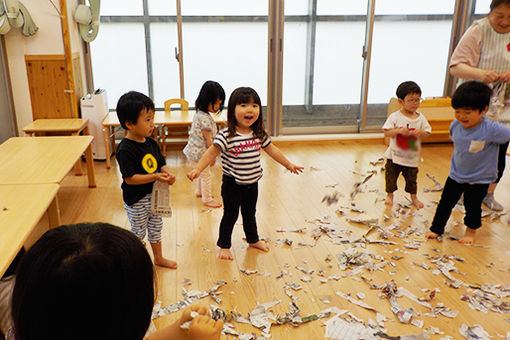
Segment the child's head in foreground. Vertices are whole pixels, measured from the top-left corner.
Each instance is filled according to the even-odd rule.
[[[418,108],[421,102],[421,98],[422,92],[420,87],[413,81],[405,81],[398,86],[396,90],[396,94],[398,99],[399,104],[404,108],[404,110],[410,113],[414,113]]]
[[[483,116],[488,108],[492,94],[492,89],[484,83],[476,81],[469,81],[460,85],[453,94],[451,103],[455,111],[455,118],[466,128],[471,128],[476,126],[483,120]]]
[[[116,111],[119,121],[121,125],[124,129],[128,130],[127,121],[134,125],[136,125],[139,119],[140,115],[144,113],[149,114],[153,114],[155,109],[153,101],[150,98],[143,94],[135,91],[131,91],[126,93],[120,97],[117,104]]]
[[[141,340],[148,329],[155,297],[154,292],[153,265],[145,248],[138,238],[130,232],[106,223],[84,223],[64,226],[49,230],[28,250],[18,268],[12,301],[12,310],[17,340],[112,339],[124,339]]]
[[[262,138],[266,136],[263,121],[262,106],[260,98],[257,92],[253,88],[247,87],[240,87],[235,89],[230,96],[228,103],[227,115],[229,136],[233,136],[236,130],[236,126],[244,124],[244,122],[249,121],[251,130],[255,136]],[[245,110],[246,104],[250,104],[250,108],[246,111],[246,118],[252,118],[250,119],[243,119],[245,118],[242,114]],[[259,108],[253,108],[253,106],[257,106]]]

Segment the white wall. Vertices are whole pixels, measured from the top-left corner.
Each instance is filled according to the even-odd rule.
[[[27,37],[21,34],[21,29],[11,28],[10,32],[5,36],[5,43],[13,95],[14,106],[19,134],[22,135],[22,128],[26,125],[33,121],[27,74],[24,56],[28,54],[46,54],[53,55],[57,54],[64,55],[64,50],[61,26],[61,22],[59,14],[49,1],[33,0],[21,0],[30,13],[34,21],[39,28],[35,35]],[[81,48],[82,45],[79,36],[77,26],[73,18],[74,9],[77,5],[77,0],[67,0],[68,18],[70,33],[72,53],[80,52],[80,56],[83,55]],[[52,1],[60,10],[60,2],[56,0]],[[82,65],[82,75],[83,73],[83,57],[80,58]]]

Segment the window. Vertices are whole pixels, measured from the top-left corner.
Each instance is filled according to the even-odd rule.
[[[375,0],[375,20],[372,32],[367,32],[367,10],[370,0],[354,1],[320,0],[271,0],[284,3],[283,68],[275,71],[283,78],[281,116],[270,121],[282,124],[276,131],[284,134],[307,133],[356,132],[360,127],[362,110],[367,102],[366,126],[380,127],[386,117],[386,105],[400,82],[413,79],[421,86],[424,97],[443,95],[455,0]],[[165,99],[180,97],[179,64],[174,56],[178,43],[176,4],[165,0],[106,1],[102,6],[100,35],[90,44],[95,87],[107,89],[110,108],[114,108],[119,97],[128,90],[136,90],[148,94],[155,102],[157,108],[162,109]],[[223,0],[212,2],[208,0],[181,0],[184,83],[185,97],[192,107],[201,86],[207,80],[216,80],[224,87],[227,97],[238,86],[252,86],[260,95],[263,105],[267,105],[268,82],[268,21],[269,1],[235,0]],[[371,51],[370,69],[364,73],[363,47]],[[490,0],[478,0],[475,11],[487,13]],[[362,83],[364,78],[368,78],[368,92],[365,99]],[[372,47],[364,39],[372,33]]]
[[[148,92],[148,76],[146,64],[146,56],[144,26],[140,23],[101,23],[100,28],[100,33],[97,37],[91,44],[91,55],[94,78],[94,84],[96,88],[106,89],[110,108],[115,108],[117,102],[121,95],[130,90],[135,90],[147,94]]]

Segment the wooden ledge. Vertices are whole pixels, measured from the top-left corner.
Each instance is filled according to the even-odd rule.
[[[287,145],[293,143],[319,144],[340,143],[382,143],[384,139],[384,133],[349,133],[347,134],[333,134],[311,135],[288,135],[273,137],[271,137],[272,141],[277,145]]]

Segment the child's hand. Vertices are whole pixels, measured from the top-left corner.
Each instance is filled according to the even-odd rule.
[[[165,171],[163,172],[169,175],[169,177],[168,184],[170,185],[174,184],[176,179],[175,175],[172,174],[172,173]]]
[[[188,179],[192,181],[197,178],[199,177],[200,173],[201,172],[197,170],[199,169],[194,168],[196,169],[194,169],[190,172],[187,175]]]
[[[401,128],[397,129],[398,134],[405,135],[409,135],[410,131],[407,127],[399,127]]]
[[[414,129],[416,130],[413,130],[409,133],[415,136],[420,139],[427,136],[428,134],[429,133],[424,130],[418,129]]]
[[[180,321],[180,324],[190,321],[194,318],[191,315],[192,312],[196,312],[200,315],[206,315],[208,311],[206,307],[201,305],[193,305],[195,306],[190,306],[185,309],[182,313]]]
[[[191,306],[187,308],[182,312],[180,320],[177,320],[171,325],[158,330],[150,335],[146,340],[156,340],[171,339],[182,340],[189,339],[189,330],[181,328],[182,324],[192,320],[191,312],[195,312],[199,314],[197,317],[204,316],[207,312],[206,307],[198,305],[194,306]]]
[[[172,174],[166,172],[162,172],[157,174],[157,180],[163,182],[168,183],[166,184],[172,185],[175,181],[175,176]]]
[[[202,315],[197,315],[193,320],[190,327],[188,340],[203,340],[220,339],[220,337],[224,322],[220,319],[215,321],[208,316]]]
[[[298,174],[302,172],[303,172],[304,167],[295,165],[296,164],[291,163],[286,167],[291,173]]]

